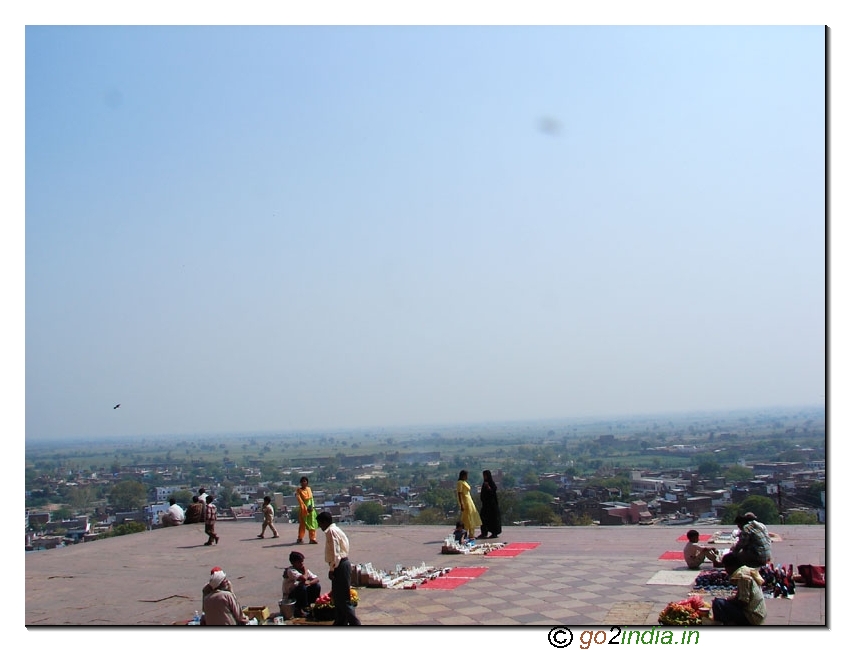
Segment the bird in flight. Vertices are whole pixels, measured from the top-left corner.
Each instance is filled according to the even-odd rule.
[[[113,407],[113,411],[115,409],[117,409],[121,406],[120,402],[119,404],[117,404]]]

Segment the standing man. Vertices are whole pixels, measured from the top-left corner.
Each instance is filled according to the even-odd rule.
[[[215,494],[210,494],[207,499],[207,503],[204,509],[204,514],[205,532],[208,536],[208,541],[203,545],[210,545],[214,542],[218,545],[219,537],[215,531],[215,526],[217,519],[217,508],[214,503]]]
[[[362,625],[356,614],[350,600],[351,578],[351,567],[349,559],[349,540],[345,533],[333,523],[331,512],[323,511],[317,515],[317,523],[325,533],[326,538],[325,553],[325,559],[329,566],[329,575],[332,585],[331,593],[335,608],[334,626],[355,625]]]

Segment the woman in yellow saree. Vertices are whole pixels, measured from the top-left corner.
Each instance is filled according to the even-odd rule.
[[[475,539],[475,528],[481,526],[482,522],[479,514],[471,495],[471,488],[467,481],[468,477],[468,470],[461,470],[459,476],[457,483],[457,495],[460,512],[460,518],[463,523],[464,528],[467,532],[469,539]]]
[[[300,480],[300,487],[296,489],[296,495],[300,509],[298,517],[299,521],[299,527],[297,543],[303,545],[305,530],[309,533],[309,543],[314,544],[318,543],[316,539],[318,523],[317,522],[312,491],[308,484],[310,480],[304,475]]]

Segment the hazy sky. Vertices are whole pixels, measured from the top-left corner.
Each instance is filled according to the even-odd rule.
[[[26,27],[25,115],[26,433],[27,439],[399,425],[824,404],[826,363],[825,33],[822,25],[765,27],[111,27]]]

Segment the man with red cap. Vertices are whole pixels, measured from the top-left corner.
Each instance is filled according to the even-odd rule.
[[[249,619],[242,611],[232,590],[232,586],[225,573],[219,566],[212,568],[208,584],[203,587],[203,606],[204,614],[201,621],[201,625],[247,625]]]

